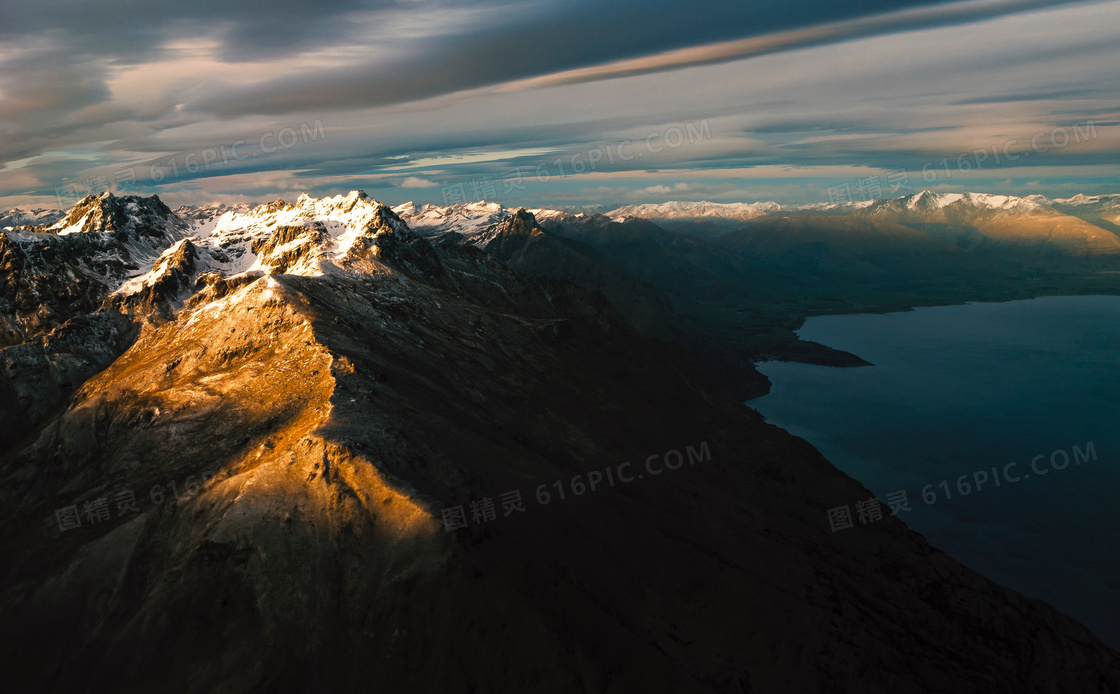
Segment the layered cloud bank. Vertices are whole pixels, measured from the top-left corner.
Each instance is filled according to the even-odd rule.
[[[0,204],[67,207],[84,194],[105,191],[157,193],[172,202],[243,201],[303,190],[317,192],[362,186],[392,203],[414,200],[444,204],[494,198],[542,204],[644,203],[668,199],[827,201],[841,196],[874,197],[877,187],[898,195],[926,188],[1062,196],[1116,189],[1120,79],[1120,3],[959,2],[865,3],[858,11],[810,2],[692,7],[656,2],[518,4],[516,13],[505,3],[341,2],[329,6],[243,5],[216,19],[206,3],[161,4],[125,0],[95,10],[58,2],[12,9],[0,30],[4,45],[0,53]]]

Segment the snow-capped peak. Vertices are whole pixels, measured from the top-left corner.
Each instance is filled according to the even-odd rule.
[[[937,194],[929,190],[925,190],[908,198],[903,198],[906,203],[906,207],[910,209],[915,209],[922,204],[936,204],[937,198],[938,198]]]
[[[251,208],[244,206],[184,210],[186,221],[172,214],[181,233],[166,238],[143,257],[138,267],[118,282],[115,294],[127,302],[132,294],[150,293],[153,286],[163,286],[174,269],[177,283],[185,288],[189,278],[212,272],[227,278],[249,271],[311,275],[351,270],[376,273],[391,271],[387,263],[410,270],[430,271],[433,264],[412,246],[417,238],[391,209],[358,189],[345,195],[319,198],[301,194],[293,204],[280,199]],[[97,223],[97,205],[85,200],[57,225],[60,232],[87,230]],[[137,203],[130,199],[125,206],[130,211]],[[109,199],[110,207],[118,203]]]

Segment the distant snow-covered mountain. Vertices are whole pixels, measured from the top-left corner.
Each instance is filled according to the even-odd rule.
[[[1079,215],[1074,215],[1057,203],[1046,204],[1039,199],[979,193],[938,193],[924,191],[917,194],[894,199],[877,201],[859,211],[859,216],[911,225],[933,235],[967,245],[975,242],[1037,252],[1082,255],[1120,253],[1120,237],[1091,220]]]
[[[218,218],[227,213],[247,213],[258,205],[254,203],[240,203],[236,204],[213,203],[204,205],[181,205],[174,210],[177,216],[195,227]]]
[[[66,211],[55,209],[32,208],[32,209],[13,208],[8,210],[0,212],[0,229],[23,227],[39,227],[51,225],[66,215]]]
[[[1051,202],[1063,205],[1076,205],[1080,206],[1091,205],[1107,205],[1120,206],[1120,194],[1110,194],[1089,196],[1082,194],[1078,194],[1069,198],[1061,199],[1055,199]]]
[[[869,207],[869,211],[888,206],[902,206],[908,209],[926,212],[956,206],[964,208],[995,210],[1014,210],[1022,212],[1034,211],[1043,206],[1040,202],[1026,198],[1011,196],[980,193],[940,193],[926,190],[919,193],[888,200],[879,200]]]
[[[1113,231],[1120,231],[1120,194],[1088,196],[1079,194],[1070,198],[1054,200],[1050,203],[1052,207],[1066,213],[1109,228]]]
[[[920,213],[927,213],[946,208],[1013,211],[1023,213],[1035,211],[1044,206],[1058,209],[1078,206],[1083,207],[1115,208],[1120,212],[1120,195],[1076,196],[1066,199],[1051,199],[1038,195],[1022,197],[973,192],[945,193],[924,190],[916,193],[898,197],[835,203],[781,204],[775,202],[727,203],[677,201],[622,206],[604,214],[613,217],[637,217],[651,220],[698,221],[740,223],[770,215],[803,212],[819,212],[844,213],[860,210],[870,211],[903,208]]]
[[[393,211],[403,219],[413,231],[424,237],[437,237],[452,232],[468,237],[474,236],[492,228],[515,214],[522,207],[507,207],[495,202],[480,201],[471,203],[440,206],[429,204],[418,206],[411,202],[392,207]],[[584,212],[572,213],[564,210],[545,208],[530,208],[526,210],[541,222],[563,218],[582,218],[590,215]]]
[[[731,223],[743,222],[782,210],[782,206],[775,202],[737,203],[726,203],[675,201],[655,204],[642,204],[622,206],[605,214],[614,218],[636,217],[653,220],[677,220],[681,221],[700,220],[716,222],[725,221]]]
[[[499,222],[508,216],[510,211],[499,203],[481,201],[447,206],[428,204],[419,207],[410,202],[394,207],[393,211],[403,219],[415,232],[426,236],[439,233],[454,232],[466,235],[475,234]]]

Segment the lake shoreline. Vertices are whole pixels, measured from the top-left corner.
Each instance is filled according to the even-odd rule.
[[[754,366],[775,361],[847,368],[875,365],[859,355],[809,340],[804,340],[799,333],[808,319],[820,316],[851,315],[873,315],[912,312],[916,309],[943,306],[960,306],[984,303],[1003,303],[1044,298],[1054,296],[1120,296],[1120,286],[1106,286],[1086,287],[1080,286],[1063,287],[1057,291],[1039,291],[1035,288],[1007,288],[1006,292],[993,296],[987,295],[970,298],[960,296],[860,306],[845,306],[825,310],[801,312],[791,317],[791,326],[787,329],[790,337],[788,344],[783,344],[775,355],[751,361]],[[755,395],[751,399],[769,394],[769,385],[765,392]]]
[[[815,316],[799,330],[807,339],[865,356],[881,366],[875,369],[820,369],[816,363],[770,361],[760,366],[773,385],[770,394],[744,402],[771,423],[807,441],[838,468],[864,484],[879,499],[906,490],[914,511],[903,516],[906,523],[948,554],[1004,585],[1053,605],[1084,622],[1112,646],[1120,645],[1120,588],[1112,578],[1120,573],[1120,513],[1110,499],[1120,485],[1120,434],[1113,423],[1120,412],[1120,360],[1120,294],[1095,292],[1040,295],[1028,298],[917,306],[904,310]],[[1080,459],[1075,448],[1086,450],[1093,446],[1093,463],[1065,464]]]

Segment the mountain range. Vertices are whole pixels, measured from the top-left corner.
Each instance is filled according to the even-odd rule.
[[[1120,196],[1076,196],[1066,199],[925,191],[889,200],[791,206],[772,203],[732,204],[675,202],[619,208],[604,214],[529,207],[528,211],[545,234],[524,236],[518,243],[549,246],[547,252],[521,251],[516,262],[522,272],[566,280],[603,293],[642,334],[679,343],[716,372],[735,396],[744,399],[766,392],[769,383],[749,364],[775,358],[839,365],[865,364],[859,357],[799,340],[795,332],[805,317],[830,312],[898,310],[917,305],[1020,298],[1050,293],[1112,293],[1118,258]],[[403,204],[392,209],[411,230],[433,243],[464,243],[484,248],[494,227],[518,211],[490,201],[447,206]],[[254,206],[211,205],[176,209],[176,218],[204,237],[226,213],[243,219]],[[202,264],[230,270],[221,258],[257,256],[219,233],[202,245],[217,244],[217,257],[204,248]],[[7,219],[31,219],[32,212],[9,211]],[[551,253],[562,248],[563,262],[552,262]]]
[[[953,299],[971,292],[1027,292],[1082,281],[1112,282],[1110,232],[1085,218],[1110,215],[1110,201],[1068,203],[1083,216],[1037,201],[1011,205],[973,196],[947,201],[928,194],[845,211],[773,209],[711,239],[670,230],[641,217],[471,205],[392,208],[356,190],[344,195],[244,206],[170,209],[156,197],[89,195],[63,216],[30,218],[0,232],[0,408],[5,424],[0,441],[0,618],[11,637],[0,648],[0,691],[227,691],[422,691],[1061,692],[1120,691],[1120,656],[1072,619],[986,579],[928,544],[883,506],[836,532],[829,511],[869,504],[872,495],[801,440],[769,424],[740,402],[743,391],[762,387],[749,361],[771,353],[856,365],[860,358],[784,338],[811,311]],[[1020,237],[1008,232],[1007,214],[1031,220]],[[1042,273],[1039,258],[1061,257],[1057,271]]]

